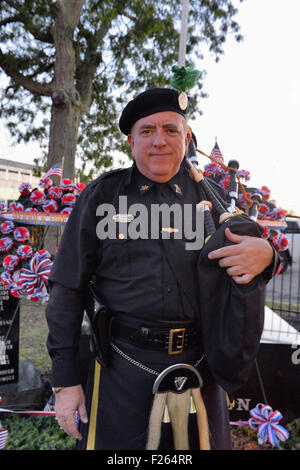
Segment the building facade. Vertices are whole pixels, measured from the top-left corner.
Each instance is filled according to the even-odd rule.
[[[22,183],[30,183],[32,186],[32,188],[38,187],[38,185],[40,178],[33,175],[33,171],[34,165],[4,159],[0,159],[0,201],[4,201],[9,202],[13,200],[17,200],[20,195],[19,188]]]

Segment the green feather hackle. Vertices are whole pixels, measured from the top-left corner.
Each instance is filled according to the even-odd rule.
[[[190,66],[184,67],[185,66],[180,67],[176,65],[171,68],[173,75],[170,83],[172,87],[176,89],[180,92],[185,92],[190,89],[194,87],[201,73],[199,70],[194,69]]]

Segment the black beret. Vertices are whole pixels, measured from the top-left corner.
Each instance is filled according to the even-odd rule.
[[[135,122],[144,117],[153,114],[165,111],[173,111],[178,113],[185,117],[187,108],[187,99],[185,102],[185,94],[179,94],[177,90],[169,88],[153,88],[141,93],[127,104],[123,111],[119,120],[119,128],[123,134],[128,135],[131,131],[131,129]]]

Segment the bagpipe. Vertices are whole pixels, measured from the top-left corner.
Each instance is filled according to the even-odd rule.
[[[218,192],[216,185],[199,170],[196,153],[196,139],[193,134],[185,160],[190,171],[190,177],[198,183],[200,200],[196,209],[203,211],[205,243],[199,253],[197,264],[198,284],[200,307],[200,317],[197,322],[201,325],[204,352],[211,373],[216,381],[229,394],[242,386],[247,380],[256,357],[263,328],[264,316],[265,282],[260,275],[247,284],[237,284],[224,268],[219,266],[218,260],[210,260],[207,255],[214,250],[232,244],[225,235],[225,230],[228,226],[234,234],[261,237],[264,229],[256,222],[259,205],[259,197],[255,197],[250,205],[249,214],[244,213],[235,206],[238,193],[236,176],[239,162],[231,161],[229,168],[230,179],[228,190],[229,203],[222,195],[222,191]],[[195,367],[179,363],[163,371],[157,378],[153,387],[154,399],[150,417],[147,450],[157,449],[160,441],[160,424],[166,409],[169,413],[172,426],[175,449],[189,449],[188,431],[188,421],[190,398],[196,410],[200,449],[209,450],[210,446],[208,418],[201,392],[202,380]],[[176,382],[179,378],[185,380],[183,387],[176,390]],[[218,223],[216,224],[212,215],[212,210],[218,214]]]
[[[200,298],[200,322],[202,330],[204,350],[211,372],[215,379],[227,392],[231,393],[241,387],[247,380],[256,357],[258,351],[264,320],[265,282],[260,274],[247,284],[237,284],[224,268],[220,267],[218,260],[209,259],[208,255],[211,251],[233,244],[225,235],[225,230],[228,226],[233,234],[255,237],[263,237],[263,228],[256,221],[260,200],[256,194],[251,202],[248,215],[236,207],[236,201],[238,194],[237,170],[239,165],[237,161],[231,161],[228,166],[230,177],[228,188],[228,197],[224,198],[221,191],[217,191],[216,187],[198,168],[196,142],[194,134],[185,158],[190,170],[190,177],[198,183],[202,200],[198,203],[197,210],[203,210],[205,239],[204,245],[200,252],[197,265],[199,294]],[[212,210],[218,214],[218,220],[217,225],[212,216]]]

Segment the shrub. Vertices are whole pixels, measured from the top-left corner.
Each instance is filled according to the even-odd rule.
[[[16,414],[2,419],[2,426],[8,429],[8,437],[4,451],[5,450],[74,450],[76,445],[76,440],[68,436],[59,426],[55,417],[41,416],[24,416]]]

